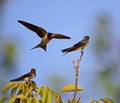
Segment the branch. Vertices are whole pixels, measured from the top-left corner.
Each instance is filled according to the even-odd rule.
[[[83,54],[83,50],[82,48],[80,58],[77,59],[76,64],[73,57],[72,60],[75,71],[75,90],[73,96],[72,103],[74,103],[75,99],[76,101],[77,90],[78,82],[78,78],[79,74],[78,76],[79,72],[79,65],[82,59]]]

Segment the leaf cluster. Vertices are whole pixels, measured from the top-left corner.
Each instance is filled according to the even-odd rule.
[[[0,97],[0,103],[3,103],[4,101],[8,101],[8,103],[22,103],[20,102],[25,103],[54,103],[52,102],[59,103],[63,103],[62,100],[61,95],[57,92],[53,90],[46,86],[41,86],[37,87],[36,83],[34,81],[31,81],[27,82],[10,82],[5,85],[2,89],[2,93],[4,93],[10,89],[11,89],[11,93],[9,97]],[[73,84],[69,84],[65,86],[61,89],[61,93],[71,92],[75,91],[75,85]],[[91,100],[90,103],[114,103],[111,99],[107,98],[102,98],[99,100]],[[82,103],[80,99],[80,97],[77,101],[76,98],[74,101],[69,99],[68,99],[67,103]],[[79,86],[77,86],[77,91],[81,91],[85,89]]]
[[[37,87],[35,82],[33,81],[29,81],[31,82],[10,82],[5,85],[2,89],[2,93],[4,93],[10,89],[11,89],[11,92],[10,97],[1,97],[0,99],[0,103],[2,103],[7,100],[8,100],[9,103],[22,103],[20,102],[25,103],[53,103],[53,99],[54,101],[55,99],[56,103],[63,103],[60,101],[62,101],[60,96],[57,92],[53,90],[48,87],[44,87],[44,86]]]

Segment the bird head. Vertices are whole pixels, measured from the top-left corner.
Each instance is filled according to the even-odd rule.
[[[89,36],[85,36],[84,39],[85,41],[89,40],[90,37]]]
[[[36,70],[37,69],[33,68],[31,69],[31,73],[35,74],[36,77]]]

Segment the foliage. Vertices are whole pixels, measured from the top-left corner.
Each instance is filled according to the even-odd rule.
[[[53,103],[53,98],[55,99],[56,103],[61,103],[61,101],[62,101],[60,96],[57,92],[53,90],[48,87],[42,87],[44,86],[37,87],[35,82],[34,81],[31,81],[27,82],[10,82],[5,85],[2,89],[2,93],[4,93],[10,89],[11,89],[11,92],[10,97],[4,97],[0,98],[1,102],[2,101],[8,100],[9,103],[20,103],[18,102],[22,101],[22,103]]]
[[[10,89],[11,89],[11,93],[9,97],[1,97],[0,100],[1,103],[7,100],[8,100],[9,103],[39,103],[63,103],[61,96],[62,95],[57,92],[53,90],[49,87],[42,86],[38,86],[37,87],[36,82],[29,80],[31,81],[21,82],[10,82],[5,85],[2,89],[2,93],[4,93]],[[76,64],[74,60],[75,59],[72,59],[75,71],[75,84],[70,84],[63,86],[62,90],[61,88],[61,93],[72,92],[74,92],[72,99],[68,99],[67,103],[82,103],[80,99],[82,98],[80,96],[77,100],[76,96],[78,91],[81,91],[85,89],[83,88],[82,87],[78,85],[78,77],[79,65],[83,55],[83,51],[81,51],[81,55],[79,59],[78,58]],[[91,100],[90,103],[112,103],[114,102],[110,99],[108,98],[102,98],[98,100]]]
[[[61,93],[69,92],[74,91],[75,91],[75,85],[73,84],[69,84],[65,86],[61,89]],[[81,91],[85,89],[79,86],[77,86],[77,91]]]
[[[29,81],[31,82],[10,82],[5,85],[2,89],[2,93],[4,93],[10,89],[11,89],[11,93],[9,97],[1,97],[0,99],[0,103],[4,102],[4,101],[8,100],[9,103],[20,103],[21,100],[22,102],[23,103],[53,103],[55,100],[55,103],[63,103],[62,100],[61,95],[57,92],[53,90],[46,86],[45,88],[45,86],[41,86],[37,87],[36,83],[33,81]],[[70,84],[65,86],[61,89],[62,94],[63,93],[72,91],[76,90],[74,89],[75,85],[74,84]],[[107,98],[102,98],[99,100],[93,100],[89,102],[92,103],[102,103],[102,100],[105,103],[113,103],[113,102],[111,99]],[[78,87],[77,91],[81,91],[84,90],[82,87],[78,86]],[[76,103],[83,103],[78,99],[77,101],[77,99],[73,102]],[[68,103],[73,103],[72,100],[68,100]]]

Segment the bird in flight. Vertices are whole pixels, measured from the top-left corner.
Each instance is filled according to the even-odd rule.
[[[78,50],[82,50],[87,46],[89,42],[89,38],[91,38],[89,36],[85,36],[81,41],[70,47],[62,50],[61,51],[66,54],[70,52]]]
[[[12,81],[10,82],[19,81],[29,81],[29,80],[34,78],[36,75],[36,69],[34,68],[32,68],[30,72],[19,77],[15,79],[9,81]]]
[[[39,47],[45,50],[45,52],[47,48],[47,44],[53,39],[72,39],[70,37],[62,34],[56,33],[47,32],[46,30],[41,27],[37,26],[27,22],[20,20],[17,21],[29,29],[33,31],[41,38],[42,38],[41,42],[30,50],[37,48],[39,48]]]

